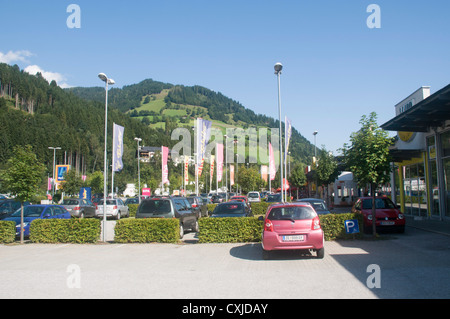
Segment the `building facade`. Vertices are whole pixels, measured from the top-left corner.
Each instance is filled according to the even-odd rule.
[[[403,100],[395,106],[396,117],[380,126],[385,130],[397,132],[396,142],[390,151],[394,161],[394,168],[392,176],[392,199],[401,206],[404,213],[414,216],[444,220],[450,220],[450,84],[432,95],[430,93],[430,87],[422,87]]]

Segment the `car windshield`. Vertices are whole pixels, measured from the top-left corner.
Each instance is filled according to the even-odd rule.
[[[301,206],[292,206],[288,207],[276,207],[271,210],[268,216],[268,219],[273,220],[293,220],[291,221],[300,220],[311,219],[317,216],[317,215],[311,207]]]
[[[78,205],[79,201],[78,203],[78,200],[72,199],[64,199],[62,203],[62,205]]]
[[[318,201],[305,201],[311,204],[316,211],[323,211],[327,210],[326,206],[325,206],[324,202]]]
[[[171,208],[170,203],[168,200],[147,200],[142,202],[140,207],[139,209],[140,213],[156,213],[160,214],[165,213],[169,213],[171,212]]]
[[[250,198],[258,198],[259,197],[258,193],[249,193],[248,196]]]
[[[213,213],[214,214],[241,214],[245,213],[244,207],[242,204],[234,203],[233,203],[218,205],[215,209]]]
[[[377,209],[390,209],[395,208],[395,206],[391,200],[387,198],[376,198],[375,203],[376,210]],[[364,199],[363,202],[362,208],[365,209],[371,209],[372,207],[372,199]]]
[[[40,217],[45,207],[41,206],[26,206],[23,208],[24,212],[24,217]],[[16,210],[11,216],[14,217],[20,217],[21,215],[21,209]]]
[[[268,194],[267,202],[270,202],[281,201],[281,194],[270,194],[269,196]]]

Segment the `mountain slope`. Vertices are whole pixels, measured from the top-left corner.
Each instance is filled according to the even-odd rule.
[[[278,128],[280,124],[277,120],[262,114],[257,114],[239,103],[225,96],[219,92],[215,92],[202,86],[189,86],[167,84],[148,79],[134,85],[125,86],[121,89],[115,88],[110,90],[109,100],[110,106],[139,119],[147,125],[167,133],[171,132],[166,123],[172,124],[171,128],[178,126],[192,126],[196,117],[200,117],[213,121],[213,126],[220,128],[224,131],[228,127],[240,127],[244,128],[255,127]],[[304,163],[309,163],[314,153],[314,146],[293,127],[290,145],[290,150],[294,159]],[[104,88],[72,88],[68,90],[81,98],[100,101],[104,98]],[[284,122],[282,128],[284,132]]]

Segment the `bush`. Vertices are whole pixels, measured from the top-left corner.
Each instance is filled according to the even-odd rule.
[[[97,219],[82,219],[73,218],[69,219],[37,219],[31,222],[30,227],[30,240],[35,243],[94,243],[99,240],[101,231],[101,222]]]
[[[140,204],[129,204],[127,205],[129,209],[129,217],[135,217],[136,215],[137,209],[139,205]]]
[[[260,242],[263,226],[263,222],[253,217],[231,217],[227,218],[203,218],[199,220],[199,243],[225,243],[248,242]]]
[[[320,221],[321,226],[324,231],[325,240],[330,241],[328,240],[342,239],[363,238],[363,218],[361,214],[345,213],[347,214],[335,214],[319,215]],[[356,234],[346,234],[344,223],[345,220],[350,220],[353,219],[357,219],[359,224],[360,233]]]
[[[254,202],[250,204],[252,211],[253,214],[256,215],[263,215],[265,216],[267,209],[272,203],[268,203],[264,201],[260,201],[262,202]]]
[[[10,243],[14,242],[15,238],[16,230],[15,223],[12,221],[0,221],[0,243]]]
[[[176,243],[180,241],[179,228],[179,219],[151,218],[148,219],[128,219],[120,220],[116,223],[115,230],[115,236],[114,241],[121,243],[148,243],[152,242],[167,243]]]

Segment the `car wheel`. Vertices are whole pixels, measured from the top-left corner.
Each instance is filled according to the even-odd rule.
[[[180,223],[179,231],[180,239],[182,239],[184,235],[184,228],[182,223]]]
[[[322,259],[324,258],[325,250],[323,246],[321,249],[316,250],[317,258]]]
[[[85,218],[84,212],[81,212],[80,217],[81,219]]]
[[[118,220],[120,220],[121,216],[120,212],[119,210],[115,219]]]

